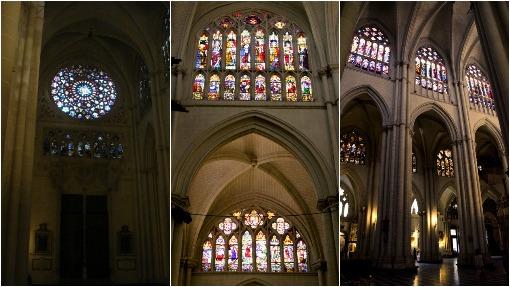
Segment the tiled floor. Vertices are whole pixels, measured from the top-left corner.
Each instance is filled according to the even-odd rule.
[[[381,272],[374,272],[371,278],[362,278],[348,282],[341,282],[341,286],[354,285],[391,286],[399,285],[406,286],[433,286],[444,285],[448,286],[473,285],[508,286],[508,275],[504,270],[501,259],[493,259],[494,267],[492,270],[487,270],[482,273],[472,269],[461,269],[457,268],[457,258],[444,259],[442,264],[437,264],[417,263],[418,269],[417,274],[408,274]]]

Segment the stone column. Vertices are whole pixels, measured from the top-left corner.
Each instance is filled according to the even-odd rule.
[[[427,166],[424,172],[425,177],[424,200],[421,213],[422,218],[421,223],[420,238],[422,238],[420,249],[420,262],[435,263],[440,263],[441,259],[439,251],[437,232],[437,204],[438,200],[436,194],[436,188],[434,170],[434,166],[427,165]]]
[[[336,254],[338,255],[339,253],[339,237],[340,233],[339,228],[339,198],[338,196],[334,196],[332,197],[328,197],[328,200],[331,212],[331,217],[333,224],[333,232],[335,241]],[[337,263],[338,265],[338,260]]]
[[[325,276],[326,278],[325,285],[338,285],[339,283],[338,268],[337,259],[339,255],[336,251],[335,245],[335,241],[334,237],[339,235],[340,233],[334,234],[334,230],[333,223],[331,217],[331,211],[329,203],[327,199],[322,199],[318,201],[318,209],[322,211],[323,237],[321,241],[323,244],[323,253],[327,264],[326,269]]]
[[[2,266],[2,285],[26,285],[28,281],[28,258],[30,227],[31,192],[32,186],[34,152],[39,73],[43,23],[44,23],[44,2],[38,2],[4,3],[2,5],[2,39],[8,39],[10,35],[17,35],[17,53],[10,54],[14,59],[4,59],[4,51],[2,51],[2,62],[11,60],[13,69],[7,74],[2,75],[2,85],[5,77],[10,78],[9,91],[1,97],[7,101],[8,110],[1,109],[8,114],[2,116],[4,120],[2,130],[3,134],[2,149]],[[4,23],[4,13],[10,12],[19,15],[19,19],[8,19]]]
[[[496,109],[505,145],[505,156],[508,161],[508,117],[509,119],[508,108],[509,104],[508,99],[509,92],[508,87],[508,33],[508,3],[504,2],[483,2],[471,2],[481,46],[489,67],[489,78],[493,89]]]
[[[187,269],[181,270],[181,263],[183,243],[184,232],[185,224],[189,224],[191,221],[191,217],[187,209],[189,205],[189,200],[185,197],[181,197],[176,195],[172,195],[172,211],[173,227],[171,231],[171,239],[172,237],[171,246],[171,285],[181,285],[183,280],[186,280]]]
[[[319,260],[312,264],[312,270],[318,273],[318,280],[319,286],[324,286],[326,285],[326,281],[324,277],[324,271],[326,267],[326,262],[321,260]]]

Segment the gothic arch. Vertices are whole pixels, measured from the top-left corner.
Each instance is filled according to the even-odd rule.
[[[290,125],[275,117],[266,113],[258,111],[248,111],[236,115],[220,122],[214,127],[200,136],[186,149],[184,158],[177,165],[175,178],[172,184],[174,190],[183,195],[187,194],[191,181],[198,170],[201,164],[209,154],[222,145],[248,133],[258,133],[280,144],[292,153],[303,165],[309,174],[314,185],[317,198],[325,198],[329,195],[334,195],[337,188],[328,178],[335,178],[334,169],[330,168],[323,156],[313,144],[304,135],[297,131]]]
[[[457,191],[454,184],[453,180],[452,180],[448,182],[440,189],[439,196],[438,209],[442,214],[446,214],[446,210],[448,207],[448,205],[453,198],[458,196],[457,195]]]
[[[443,50],[439,45],[435,43],[435,41],[428,37],[424,37],[419,39],[415,44],[413,48],[407,56],[409,64],[414,63],[417,51],[422,47],[426,47],[428,46],[434,49],[438,54],[444,61],[447,73],[448,85],[453,84],[453,78],[454,72],[452,68],[452,63],[450,57],[446,57],[446,55]]]
[[[374,102],[377,106],[381,114],[383,126],[389,124],[390,120],[390,113],[387,105],[384,99],[374,88],[369,85],[361,85],[363,86],[358,86],[351,89],[346,92],[342,94],[342,100],[340,101],[341,107],[340,115],[344,108],[348,105],[350,101],[354,99],[358,96],[363,94],[367,94]]]
[[[505,162],[505,158],[504,153],[505,150],[502,136],[498,128],[486,117],[484,117],[475,123],[472,130],[473,132],[473,136],[475,136],[477,131],[481,128],[484,127],[489,131],[489,133],[495,142],[496,147],[497,147],[501,162]]]
[[[457,130],[454,122],[452,118],[440,105],[435,102],[428,102],[419,106],[411,113],[410,120],[410,127],[413,128],[416,120],[419,116],[426,112],[431,111],[438,115],[439,117],[445,125],[449,133],[451,142],[457,141],[458,135]]]
[[[235,285],[240,286],[270,286],[273,285],[261,279],[257,278],[251,278],[239,282],[239,283]]]
[[[346,176],[352,184],[350,191],[352,195],[354,200],[354,204],[355,212],[357,213],[361,207],[366,204],[366,190],[360,177],[353,169],[346,165],[341,165],[340,174],[340,182],[343,182],[342,177]]]

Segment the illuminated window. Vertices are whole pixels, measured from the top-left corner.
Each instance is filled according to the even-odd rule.
[[[309,256],[306,244],[298,231],[289,221],[273,212],[259,208],[252,208],[234,212],[231,216],[223,218],[215,225],[202,244],[202,271],[233,272],[308,272],[309,268],[308,261]]]
[[[192,98],[196,100],[284,101],[297,102],[309,102],[314,101],[312,90],[312,79],[309,62],[309,49],[307,39],[304,32],[296,25],[288,20],[265,11],[251,11],[235,12],[229,15],[224,16],[206,27],[197,35],[193,77],[192,82]]]
[[[420,86],[425,89],[431,90],[435,92],[447,94],[448,87],[447,74],[444,60],[437,52],[437,51],[430,47],[423,47],[417,50],[415,61],[415,82],[416,86]]]
[[[419,212],[418,204],[416,199],[414,199],[411,206],[411,214],[418,214]]]
[[[436,157],[436,165],[437,175],[440,176],[449,177],[453,177],[454,175],[454,168],[453,164],[452,153],[450,149],[443,149],[438,152],[438,153]]]
[[[340,206],[339,204],[340,217],[347,217],[349,214],[349,198],[342,188],[340,188]]]
[[[359,29],[353,39],[351,46],[351,52],[348,59],[348,63],[364,70],[378,74],[388,75],[389,71],[390,52],[389,41],[385,34],[375,27],[369,26]]]
[[[488,80],[484,74],[477,66],[473,65],[469,65],[466,69],[466,76],[465,78],[468,90],[469,98],[471,103],[485,107],[489,109],[495,110],[494,99],[493,92],[490,84]]]
[[[417,161],[415,153],[413,151],[412,156],[412,172],[415,173],[417,172]]]
[[[365,138],[355,131],[350,131],[352,132],[342,134],[340,141],[341,154],[340,158],[341,162],[352,163],[364,165],[366,162],[366,138]]]

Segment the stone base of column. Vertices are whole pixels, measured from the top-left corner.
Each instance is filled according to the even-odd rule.
[[[377,258],[374,262],[375,268],[382,269],[405,270],[410,270],[408,271],[416,270],[416,266],[415,266],[413,257],[411,256],[401,256],[397,257],[381,257]]]

